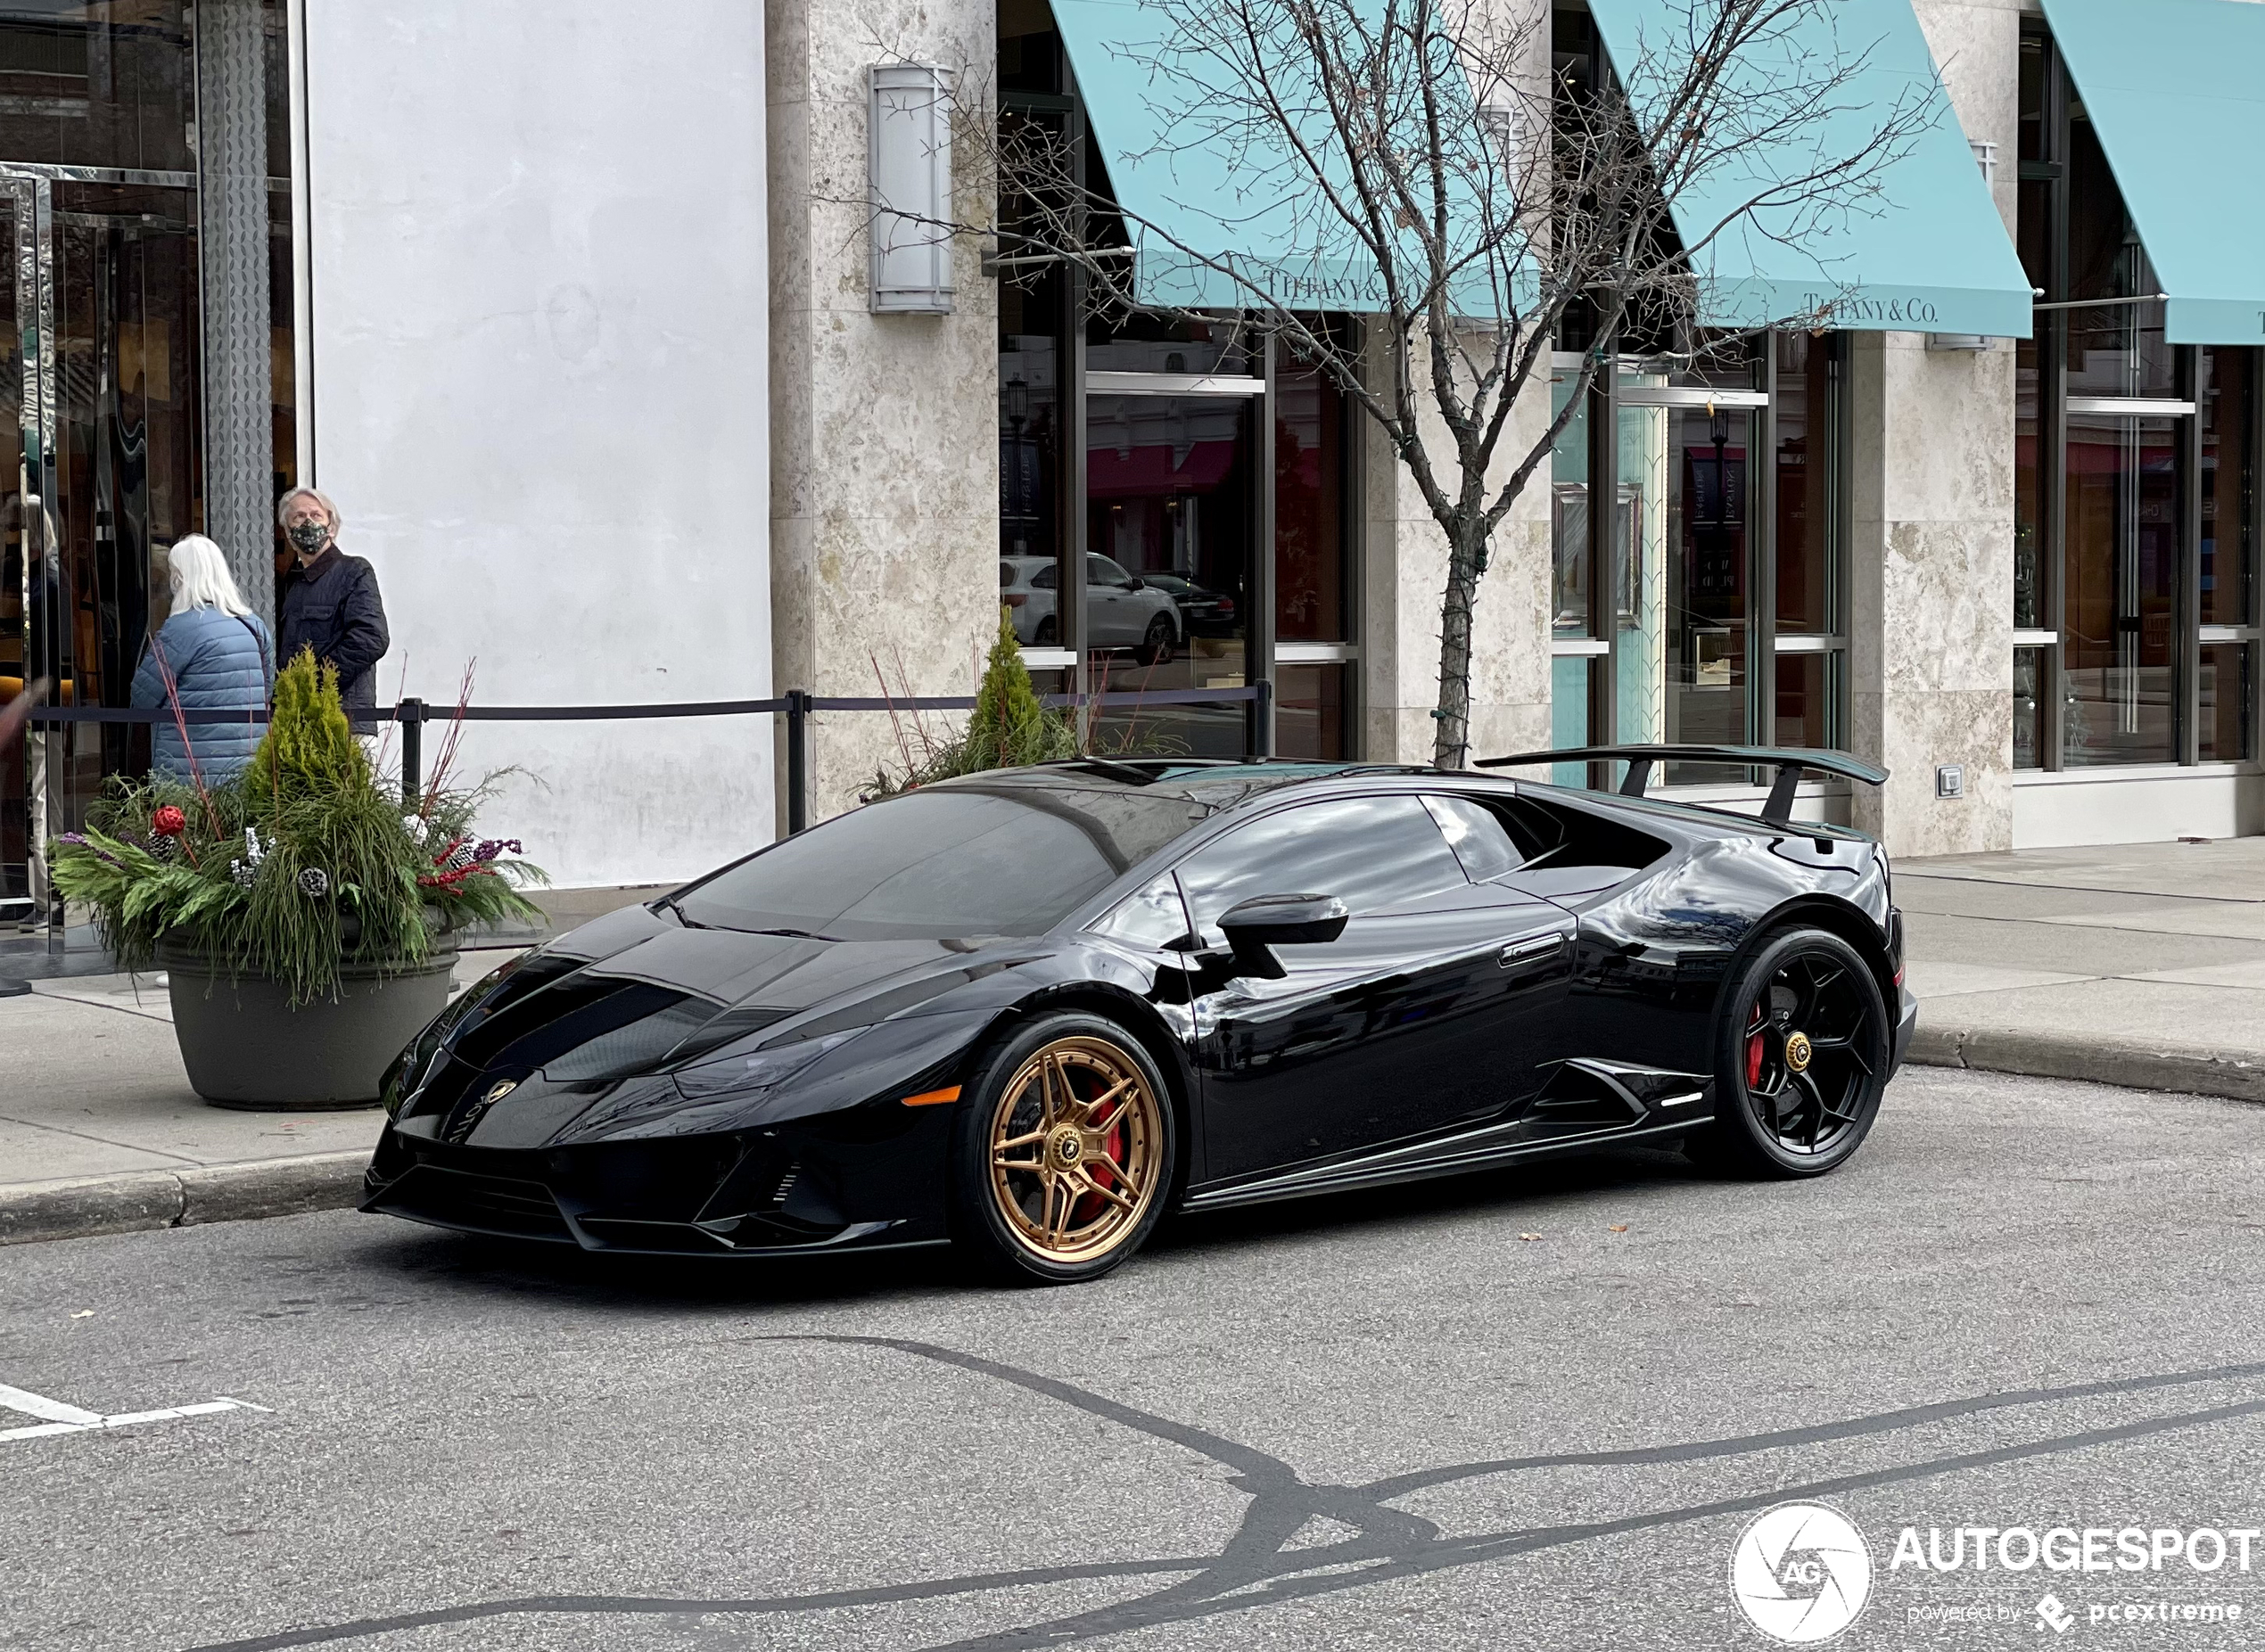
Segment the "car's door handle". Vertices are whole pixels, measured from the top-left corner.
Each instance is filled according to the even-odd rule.
[[[1498,955],[1498,961],[1502,966],[1508,967],[1537,959],[1553,953],[1563,944],[1565,937],[1562,932],[1551,932],[1511,943],[1502,948]]]

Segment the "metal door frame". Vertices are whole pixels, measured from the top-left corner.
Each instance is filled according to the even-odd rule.
[[[22,544],[18,596],[22,675],[27,684],[34,678],[35,645],[32,624],[33,548],[45,559],[54,555],[44,517],[54,469],[55,362],[53,343],[53,180],[29,169],[0,165],[0,192],[12,206],[16,320],[22,365],[16,463]],[[24,927],[54,928],[53,903],[45,874],[45,826],[54,789],[44,745],[54,735],[27,729],[21,752],[12,758],[22,778],[25,837],[26,897],[0,897],[0,914]]]

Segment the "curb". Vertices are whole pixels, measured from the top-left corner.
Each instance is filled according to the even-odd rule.
[[[287,1215],[350,1207],[358,1202],[368,1152],[349,1151],[175,1171],[138,1171],[107,1177],[0,1186],[0,1245]]]
[[[1931,1027],[1923,1021],[1915,1032],[1907,1059],[1910,1064],[2091,1082],[2142,1089],[2204,1095],[2265,1104],[2265,1059],[2251,1052],[2158,1046],[2006,1029]]]

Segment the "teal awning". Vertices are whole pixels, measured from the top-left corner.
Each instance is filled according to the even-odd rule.
[[[2150,0],[2141,8],[2123,0],[2046,0],[2045,12],[2168,300],[2165,337],[2170,343],[2236,345],[2265,342],[2265,182],[2257,163],[2265,148],[2265,6],[2225,0]]]
[[[1260,117],[1235,69],[1190,38],[1178,9],[1125,0],[1052,0],[1052,11],[1135,252],[1134,292],[1144,303],[1198,308],[1255,308],[1251,295],[1229,272],[1235,269],[1293,307],[1356,312],[1381,308],[1384,288],[1373,255],[1327,203],[1311,163],[1296,156],[1277,124]],[[1314,95],[1299,97],[1295,53],[1276,65],[1289,116],[1307,151],[1333,179],[1342,172],[1342,150]],[[1484,268],[1476,268],[1453,290],[1457,308],[1468,316],[1495,313]],[[1461,202],[1452,234],[1468,249],[1483,245],[1476,202]],[[1411,247],[1394,261],[1404,273],[1424,267]]]
[[[1701,286],[1701,321],[1722,325],[1756,325],[1787,320],[1830,305],[1830,326],[1857,330],[1911,330],[2029,338],[2033,292],[1948,98],[1909,0],[1835,0],[1756,48],[1738,69],[1758,88],[1786,85],[1820,62],[1856,65],[1816,118],[1746,146],[1671,203]],[[1588,0],[1591,15],[1640,115],[1646,94],[1673,81],[1689,53],[1688,0]],[[1740,206],[1768,187],[1812,175],[1824,160],[1858,153],[1893,110],[1925,104],[1923,128],[1874,177],[1873,196],[1818,221],[1792,209],[1765,208],[1734,223]]]

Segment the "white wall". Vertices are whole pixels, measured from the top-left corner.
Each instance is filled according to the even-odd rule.
[[[347,517],[342,547],[375,564],[395,639],[377,674],[381,701],[406,690],[446,705],[475,656],[479,703],[578,704],[764,697],[770,689],[763,11],[744,0],[563,0],[538,8],[398,0],[383,6],[309,0],[306,38],[315,476]],[[773,821],[770,719],[745,717],[629,723],[468,725],[463,772],[523,765],[483,819],[567,885],[678,880],[769,841]]]

